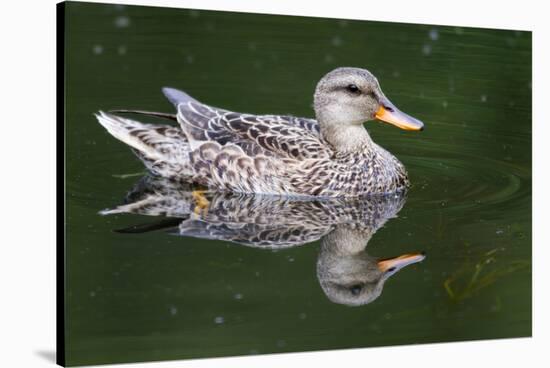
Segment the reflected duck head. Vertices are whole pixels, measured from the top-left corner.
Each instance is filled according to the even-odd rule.
[[[332,302],[352,306],[359,306],[371,303],[381,295],[384,284],[390,277],[406,266],[425,260],[425,253],[409,253],[395,257],[382,259],[369,255],[366,251],[366,241],[370,238],[370,234],[365,235],[362,231],[347,229],[336,229],[333,233],[328,235],[323,239],[317,265],[317,275],[322,289],[325,294]]]
[[[341,264],[335,267],[349,267],[349,271],[345,272],[332,272],[336,270],[331,270],[327,273],[323,273],[324,277],[319,277],[320,284],[325,294],[332,302],[352,306],[359,306],[371,303],[381,295],[385,281],[400,270],[408,265],[422,261],[426,256],[421,253],[417,253],[405,254],[397,257],[379,260],[365,253],[352,258],[341,260]]]

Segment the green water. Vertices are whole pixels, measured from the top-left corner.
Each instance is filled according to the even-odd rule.
[[[531,33],[525,32],[183,10],[157,8],[68,3],[66,15],[66,139],[67,277],[66,352],[69,365],[175,359],[527,336],[531,336]],[[162,221],[162,217],[133,214],[99,215],[97,211],[118,206],[143,173],[143,166],[125,145],[109,135],[92,116],[99,109],[129,108],[173,112],[159,90],[163,85],[181,88],[203,102],[240,112],[289,114],[312,117],[312,92],[321,75],[338,66],[366,67],[377,76],[385,93],[400,109],[424,121],[426,129],[422,133],[402,131],[386,124],[370,123],[366,125],[374,140],[398,157],[406,165],[413,185],[400,212],[374,233],[367,246],[369,256],[381,259],[425,250],[427,257],[388,278],[380,296],[369,304],[354,307],[332,301],[322,289],[316,265],[322,253],[319,241],[275,251],[215,240],[175,236],[173,229],[130,234],[113,230]]]

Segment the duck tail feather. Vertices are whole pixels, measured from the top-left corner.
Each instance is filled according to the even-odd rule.
[[[184,92],[180,90],[174,88],[168,87],[164,87],[163,86],[162,91],[165,96],[176,108],[181,104],[185,104],[191,102],[199,103],[198,101]]]
[[[141,139],[131,132],[136,131],[148,129],[147,125],[146,125],[133,120],[124,118],[111,114],[100,111],[94,115],[99,122],[111,135],[135,149],[142,152],[150,158],[155,160],[159,158],[159,153],[152,146],[147,144]]]
[[[150,116],[175,121],[177,121],[177,117],[176,114],[175,114],[156,112],[137,110],[119,109],[115,109],[117,110],[110,110],[109,112],[111,113],[134,114]]]

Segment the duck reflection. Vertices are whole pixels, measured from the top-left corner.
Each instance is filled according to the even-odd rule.
[[[362,198],[301,199],[269,196],[194,191],[189,185],[147,175],[141,179],[127,195],[123,204],[113,209],[101,211],[104,215],[126,213],[169,217],[155,224],[138,225],[116,231],[126,233],[140,233],[167,228],[181,236],[229,241],[252,247],[270,249],[283,249],[307,244],[320,239],[321,244],[317,262],[317,276],[322,289],[331,302],[353,306],[365,305],[377,299],[382,292],[385,281],[405,266],[422,261],[426,256],[422,253],[409,253],[395,257],[382,259],[369,255],[366,250],[367,244],[376,231],[385,224],[388,219],[395,217],[407,200],[404,194]]]

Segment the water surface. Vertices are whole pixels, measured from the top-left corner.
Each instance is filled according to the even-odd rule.
[[[72,365],[189,358],[512,337],[531,335],[531,33],[436,26],[104,5],[71,3],[67,5],[66,109],[67,291],[67,362]],[[173,112],[159,90],[165,85],[180,88],[206,103],[240,112],[289,114],[310,117],[313,88],[322,75],[337,66],[365,67],[377,76],[385,93],[400,109],[424,121],[426,129],[420,133],[401,131],[389,125],[372,122],[365,124],[374,140],[399,158],[408,169],[413,187],[392,214],[365,243],[366,262],[424,251],[427,258],[403,268],[385,281],[382,292],[368,303],[353,307],[330,296],[319,275],[319,259],[323,252],[323,232],[311,237],[313,241],[284,247],[244,246],[221,237],[210,239],[183,236],[176,226],[184,219],[140,213],[98,214],[100,210],[117,207],[144,174],[142,165],[125,145],[109,135],[92,116],[99,109],[129,108]],[[351,223],[367,223],[372,217],[362,212]],[[350,212],[362,204],[337,205]],[[266,212],[278,205],[260,202]],[[149,230],[116,233],[120,229]]]

